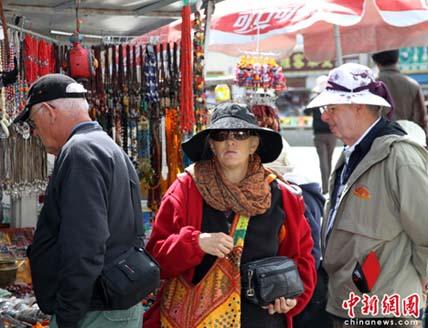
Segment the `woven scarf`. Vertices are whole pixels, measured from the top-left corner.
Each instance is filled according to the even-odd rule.
[[[239,214],[249,216],[249,217],[265,213],[271,204],[271,190],[267,179],[269,172],[265,170],[261,163],[260,157],[256,153],[251,159],[249,163],[246,177],[240,182],[235,184],[227,180],[218,161],[214,158],[210,160],[197,162],[194,168],[194,176],[196,185],[204,200],[212,207],[221,211],[232,211]]]

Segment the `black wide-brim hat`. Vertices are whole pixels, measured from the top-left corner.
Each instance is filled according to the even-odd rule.
[[[282,138],[280,134],[270,129],[260,127],[253,113],[250,112],[247,106],[233,103],[224,103],[216,106],[211,117],[210,124],[206,129],[198,133],[189,139],[182,143],[182,148],[185,154],[194,162],[211,159],[214,156],[208,143],[209,133],[216,130],[251,130],[256,132],[260,140],[259,146],[256,152],[261,158],[262,163],[268,163],[273,161],[278,158],[282,150]]]

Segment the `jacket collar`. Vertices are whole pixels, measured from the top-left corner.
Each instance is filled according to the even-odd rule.
[[[63,148],[72,137],[76,134],[83,133],[91,131],[95,131],[100,130],[102,131],[102,128],[97,121],[89,121],[87,122],[83,122],[78,124],[72,129],[71,133],[66,142],[62,147],[56,157],[59,158]]]
[[[379,66],[379,71],[382,72],[390,71],[391,72],[400,72],[400,71],[397,64],[393,64],[391,65]]]
[[[390,153],[392,144],[397,141],[401,140],[405,133],[398,124],[390,122],[382,118],[363,139],[357,146],[350,158],[347,172],[345,177],[346,185],[339,200],[339,204],[341,201],[359,177],[367,171],[370,167],[386,158]],[[344,153],[342,153],[335,167],[330,185],[331,190],[333,190],[332,199],[336,199],[337,180],[340,175],[344,165],[345,161]],[[333,201],[330,206],[334,206],[335,201]]]
[[[97,121],[89,121],[87,122],[83,122],[78,124],[73,128],[71,133],[68,139],[69,140],[76,134],[84,132],[91,131],[102,130],[102,128]]]

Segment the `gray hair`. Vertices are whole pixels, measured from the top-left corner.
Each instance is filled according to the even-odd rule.
[[[366,104],[366,106],[369,112],[375,117],[379,117],[381,116],[383,107],[381,106],[376,105],[372,105]]]
[[[65,115],[73,117],[73,116],[80,115],[83,113],[88,113],[89,105],[86,99],[82,98],[60,98],[45,102],[58,110],[62,111]],[[42,103],[33,106],[32,109],[33,111],[37,109],[42,106]]]

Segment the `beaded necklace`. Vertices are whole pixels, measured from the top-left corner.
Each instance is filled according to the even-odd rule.
[[[193,83],[194,89],[194,96],[196,127],[196,131],[200,131],[206,127],[208,120],[208,112],[206,106],[205,80],[204,77],[204,52],[205,32],[204,34],[205,23],[199,12],[196,12],[193,24],[194,33],[193,42],[193,69],[194,73],[193,75],[194,79]]]

